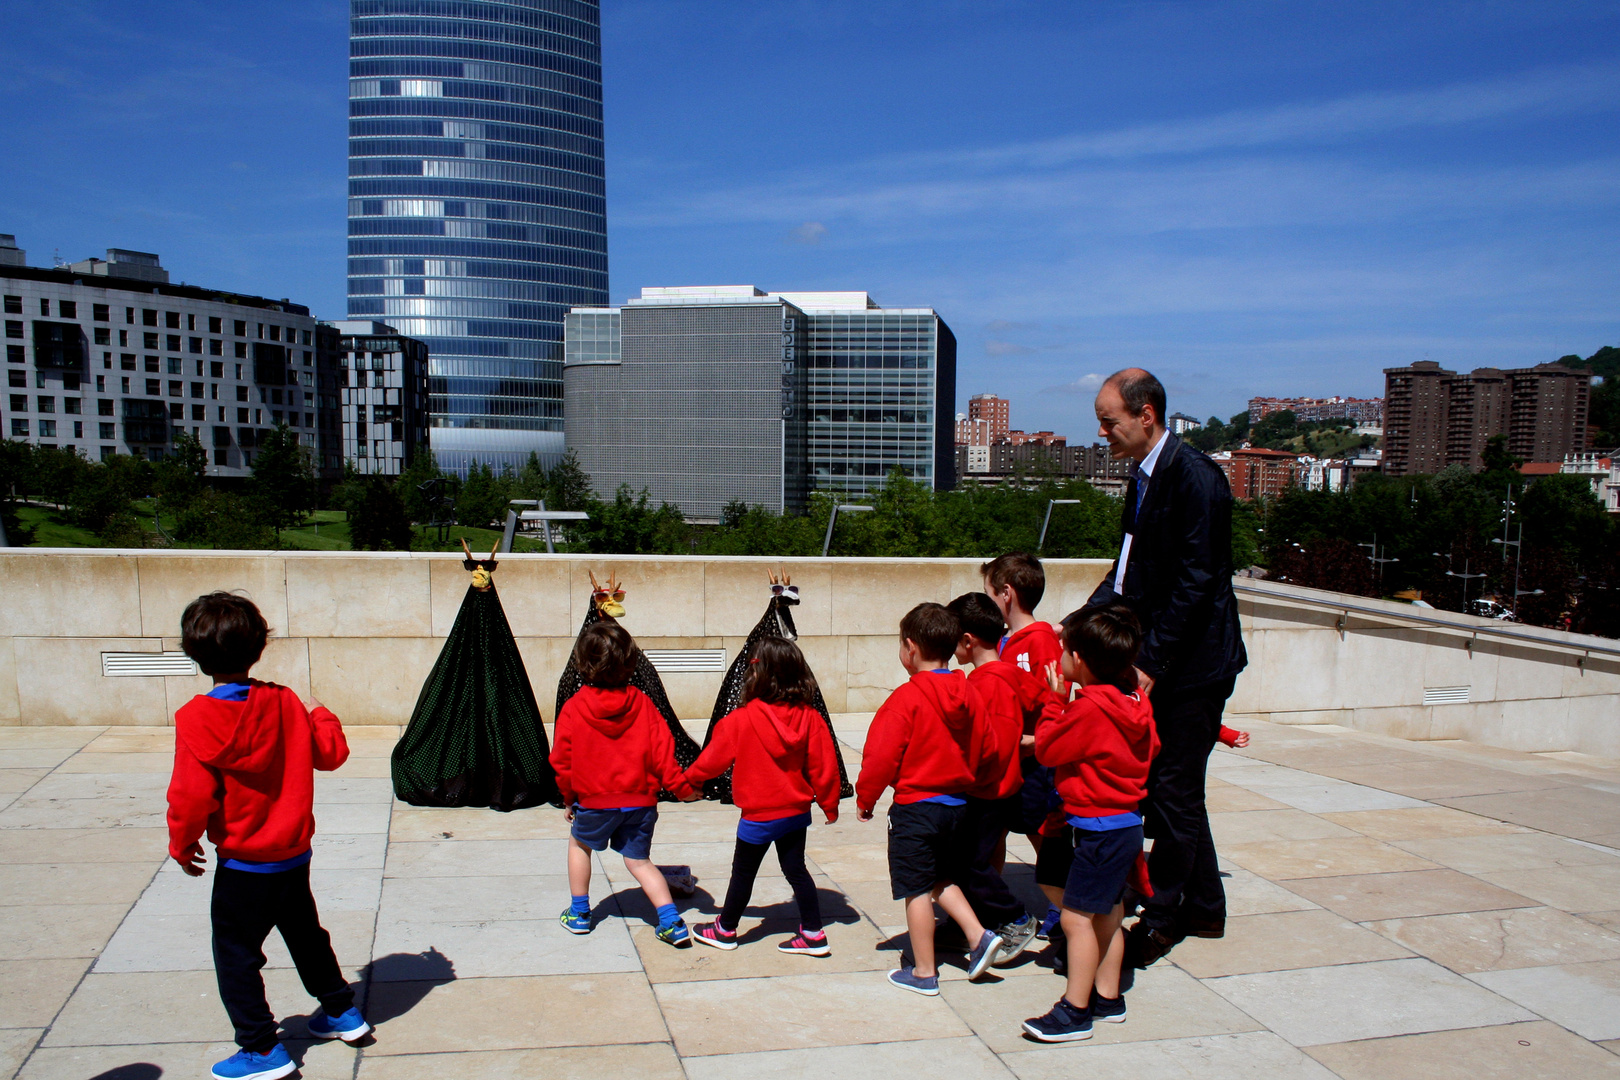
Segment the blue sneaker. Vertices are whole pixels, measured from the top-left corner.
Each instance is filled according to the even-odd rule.
[[[592,929],[592,923],[590,914],[577,914],[571,907],[561,912],[560,921],[564,929],[571,933],[581,935],[590,933]]]
[[[310,1016],[307,1023],[308,1031],[313,1038],[325,1040],[337,1038],[350,1043],[357,1041],[372,1030],[357,1008],[351,1007],[338,1017],[328,1017],[324,1011],[320,1011]]]
[[[1094,1021],[1113,1023],[1125,1023],[1127,1011],[1123,991],[1115,998],[1103,998],[1094,988],[1090,1000],[1090,1010]]]
[[[296,1065],[283,1045],[278,1043],[268,1052],[263,1054],[242,1050],[213,1066],[210,1074],[217,1080],[273,1080],[290,1075],[296,1069]]]
[[[1086,1040],[1092,1037],[1093,1018],[1089,1008],[1081,1009],[1075,1007],[1064,998],[1060,998],[1046,1015],[1026,1020],[1021,1027],[1028,1035],[1038,1041],[1051,1043]]]
[[[989,967],[997,955],[1003,943],[1003,939],[993,931],[985,930],[978,944],[968,956],[968,975],[969,981],[977,980]]]
[[[668,926],[661,926],[656,931],[656,937],[663,942],[679,948],[689,948],[691,944],[691,938],[689,930],[683,920],[678,919]]]
[[[939,996],[938,976],[920,977],[916,975],[913,966],[908,965],[888,973],[888,979],[894,986],[925,996]]]

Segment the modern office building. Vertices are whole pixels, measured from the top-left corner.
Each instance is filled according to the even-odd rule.
[[[1481,455],[1490,437],[1505,435],[1507,452],[1528,462],[1561,462],[1567,455],[1588,450],[1588,415],[1591,375],[1556,363],[1518,369],[1480,368],[1464,375],[1441,368],[1436,361],[1418,361],[1406,367],[1387,369],[1383,471],[1391,475],[1431,474],[1448,465],[1459,464],[1476,471],[1482,467]]]
[[[676,505],[692,520],[714,520],[734,498],[778,512],[797,512],[815,489],[861,495],[877,489],[896,466],[921,482],[946,489],[954,484],[952,421],[956,341],[933,309],[883,309],[863,293],[766,293],[752,286],[650,288],[618,308],[579,308],[568,316],[564,374],[568,448],[575,451],[599,494],[608,497],[621,483]]]
[[[171,283],[156,254],[110,249],[106,256],[51,270],[0,260],[8,391],[0,403],[0,426],[5,437],[74,450],[98,461],[122,452],[161,461],[182,434],[198,437],[208,452],[210,476],[247,476],[255,450],[269,430],[282,423],[296,431],[325,476],[340,474],[335,336],[326,339],[304,305]]]
[[[399,476],[428,445],[428,384],[429,352],[425,343],[401,335],[392,326],[378,321],[354,320],[330,324],[340,335],[338,346],[343,456],[359,474]]]
[[[561,343],[564,317],[572,306],[599,306],[608,303],[599,16],[595,0],[489,0],[473,4],[437,0],[351,0],[349,318],[382,320],[430,348],[431,443],[440,466],[462,472],[475,460],[520,466],[533,450],[554,459],[563,446]]]

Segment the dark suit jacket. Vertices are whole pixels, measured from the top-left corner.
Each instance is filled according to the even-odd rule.
[[[1118,559],[1085,606],[1123,600],[1140,618],[1145,632],[1137,666],[1156,680],[1155,693],[1197,689],[1232,678],[1247,665],[1232,585],[1231,544],[1231,492],[1224,472],[1207,456],[1167,432],[1138,515],[1136,478],[1127,486],[1122,529],[1134,535],[1121,595],[1113,589]]]

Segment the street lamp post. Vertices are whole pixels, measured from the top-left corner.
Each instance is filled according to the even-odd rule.
[[[824,541],[822,556],[826,557],[829,552],[835,524],[839,513],[864,512],[871,511],[874,507],[858,504],[835,504],[832,509]]]
[[[1077,505],[1082,501],[1077,499],[1049,499],[1038,543],[1037,550],[1043,549],[1045,539],[1052,514],[1052,508],[1056,505]]]
[[[1469,573],[1470,563],[1469,558],[1465,557],[1465,571],[1459,574],[1449,568],[1452,562],[1452,555],[1433,552],[1433,556],[1445,558],[1449,564],[1446,576],[1457,578],[1462,582],[1463,598],[1462,607],[1467,614],[1467,598],[1466,594],[1469,580],[1482,578],[1486,576],[1483,572],[1479,573]]]

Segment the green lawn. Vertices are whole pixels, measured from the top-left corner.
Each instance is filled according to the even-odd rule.
[[[59,511],[42,507],[18,506],[15,511],[22,526],[34,530],[32,545],[43,547],[98,547],[103,546],[100,540],[90,531],[67,522]]]

